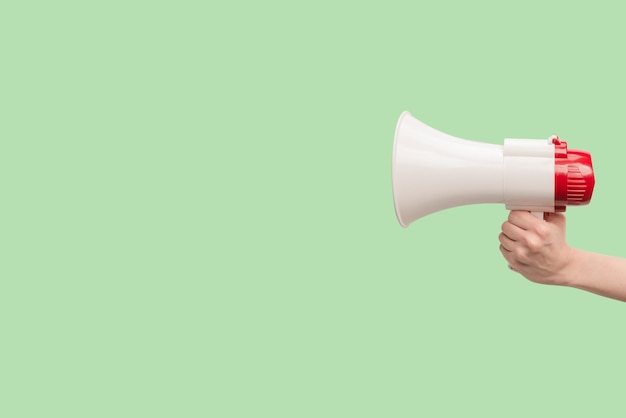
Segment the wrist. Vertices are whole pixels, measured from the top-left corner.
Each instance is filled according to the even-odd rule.
[[[562,286],[573,287],[579,287],[583,284],[580,283],[581,277],[585,277],[581,273],[581,269],[585,262],[586,253],[583,251],[572,247],[568,247],[568,253],[564,261],[555,278],[555,283]]]

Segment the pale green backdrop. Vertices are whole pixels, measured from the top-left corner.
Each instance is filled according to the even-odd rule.
[[[553,133],[593,155],[598,183],[591,206],[567,210],[569,243],[590,250],[624,256],[623,181],[625,75],[623,8],[616,2],[495,1],[317,2],[118,1],[3,2],[0,6],[0,190],[1,194],[0,333],[0,417],[303,417],[623,417],[626,305],[575,290],[534,285],[508,270],[499,252],[497,236],[507,213],[500,205],[462,207],[439,212],[402,230],[394,216],[390,178],[391,144],[397,116],[405,109],[437,129],[465,138],[500,144],[504,137],[546,138]]]

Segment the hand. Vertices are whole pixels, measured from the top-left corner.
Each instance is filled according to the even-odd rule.
[[[499,236],[500,250],[512,269],[518,272],[531,281],[543,284],[568,285],[568,269],[574,258],[574,249],[567,244],[565,237],[565,215],[558,213],[548,213],[545,220],[538,219],[529,212],[523,211],[511,211],[507,221],[502,224],[502,232]]]

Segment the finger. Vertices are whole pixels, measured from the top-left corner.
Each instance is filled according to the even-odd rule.
[[[544,221],[537,218],[528,211],[514,210],[510,212],[508,219],[509,222],[518,227],[525,230],[532,229],[539,223]]]
[[[512,266],[515,262],[515,260],[514,260],[511,252],[507,250],[504,246],[500,245],[500,250],[503,256],[507,262],[509,268],[512,270],[517,272],[517,270]]]
[[[501,228],[503,233],[509,238],[513,241],[519,241],[521,237],[525,232],[525,230],[507,221],[508,222],[504,222]]]
[[[512,240],[507,236],[503,233],[502,232],[499,236],[499,241],[501,245],[501,249],[503,249],[510,253],[511,251],[512,253],[515,243],[516,242]]]
[[[517,268],[519,267],[523,267],[523,264],[519,263],[514,259],[513,254],[514,253],[509,252],[502,246],[500,246],[500,250],[504,257],[507,262],[508,267],[510,270],[521,274],[519,269]]]

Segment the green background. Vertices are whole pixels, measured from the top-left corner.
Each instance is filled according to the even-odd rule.
[[[0,286],[0,417],[623,417],[624,304],[576,290],[534,285],[507,269],[496,238],[508,212],[500,205],[467,206],[439,212],[402,229],[393,211],[390,172],[392,138],[397,117],[405,109],[433,127],[456,136],[498,144],[506,137],[544,138],[556,133],[573,147],[591,151],[598,181],[591,206],[568,209],[568,240],[573,246],[624,257],[622,212],[625,84],[624,15],[617,2],[493,1],[365,2],[31,1],[0,4],[0,188],[2,199]]]

